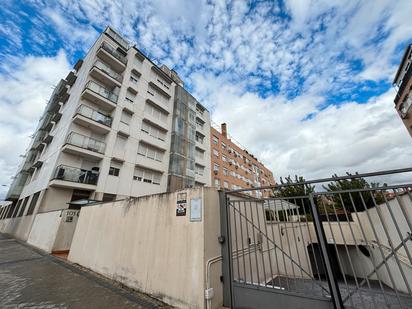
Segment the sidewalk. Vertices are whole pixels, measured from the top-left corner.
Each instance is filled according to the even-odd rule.
[[[0,308],[120,308],[172,308],[144,294],[122,288],[111,281],[63,260],[34,249],[4,234],[0,234]]]

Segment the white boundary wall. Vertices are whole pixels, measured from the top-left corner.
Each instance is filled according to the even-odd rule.
[[[212,188],[198,188],[172,193],[161,194],[127,200],[101,204],[82,208],[69,255],[69,260],[84,266],[128,286],[150,294],[170,304],[180,308],[205,308],[206,304],[204,299],[206,263],[210,258],[220,255],[220,246],[217,239],[220,230],[218,192]],[[219,279],[221,272],[220,265],[215,264],[211,278],[211,283],[214,288],[213,308],[219,308],[222,303],[221,285]],[[202,220],[195,222],[190,221],[191,201],[198,198],[202,199]],[[176,216],[176,204],[180,193],[186,193],[187,216]]]

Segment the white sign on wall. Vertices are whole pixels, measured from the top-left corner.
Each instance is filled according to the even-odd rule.
[[[202,200],[199,196],[199,198],[195,198],[191,199],[190,204],[190,221],[195,222],[203,221],[202,220]]]

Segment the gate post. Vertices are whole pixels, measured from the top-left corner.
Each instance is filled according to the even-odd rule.
[[[224,191],[219,191],[220,217],[220,226],[221,230],[220,234],[219,241],[221,245],[222,265],[223,292],[223,306],[231,308],[232,306],[232,285],[231,262],[231,252],[229,222],[229,216],[227,206],[227,197]]]
[[[327,242],[320,215],[317,207],[314,201],[313,194],[310,192],[309,196],[315,229],[317,237],[321,250],[321,254],[326,269],[329,288],[334,306],[337,309],[342,309],[344,308],[341,296],[340,291],[336,277],[331,265],[331,260],[327,245]]]

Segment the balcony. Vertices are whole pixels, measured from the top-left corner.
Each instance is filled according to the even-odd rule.
[[[106,31],[105,29],[105,34],[106,34],[119,44],[121,47],[127,50],[129,45],[128,41],[127,41],[112,29],[109,27],[107,27]]]
[[[112,119],[111,117],[100,112],[88,106],[82,104],[79,106],[73,119],[73,122],[84,127],[86,127],[98,133],[104,134],[108,133],[111,129]]]
[[[121,87],[122,77],[122,76],[109,67],[109,66],[98,60],[97,60],[92,68],[90,72],[90,75],[94,77],[97,80],[104,84],[109,86],[110,87]]]
[[[31,149],[37,149],[43,141],[46,136],[47,132],[44,130],[38,130],[35,136],[33,143],[31,147]]]
[[[55,172],[50,183],[50,186],[54,187],[71,188],[76,189],[91,190],[95,190],[97,183],[99,174],[98,170],[100,169],[97,167],[93,168],[90,170],[74,167],[63,165],[57,167]]]
[[[75,82],[77,78],[77,76],[75,72],[74,71],[70,71],[66,78],[65,79],[67,83],[67,85],[72,86]]]
[[[42,117],[40,121],[41,124],[40,125],[39,129],[42,130],[47,130],[48,126],[49,128],[50,123],[52,120],[53,114],[49,112],[46,112]]]
[[[105,87],[93,81],[89,81],[86,85],[85,89],[83,90],[82,97],[83,98],[100,105],[106,110],[112,110],[116,107],[118,96],[114,93]]]
[[[103,158],[104,153],[106,145],[104,142],[73,132],[71,132],[68,136],[66,140],[66,144],[63,146],[62,151],[68,153],[77,155],[88,158],[93,159],[99,160]]]
[[[6,200],[14,200],[19,198],[28,177],[29,177],[29,173],[25,171],[22,171],[17,174],[12,183],[8,191],[6,196]]]
[[[127,62],[127,58],[119,52],[113,47],[104,41],[97,52],[97,56],[101,59],[117,72],[121,72],[125,69]]]

